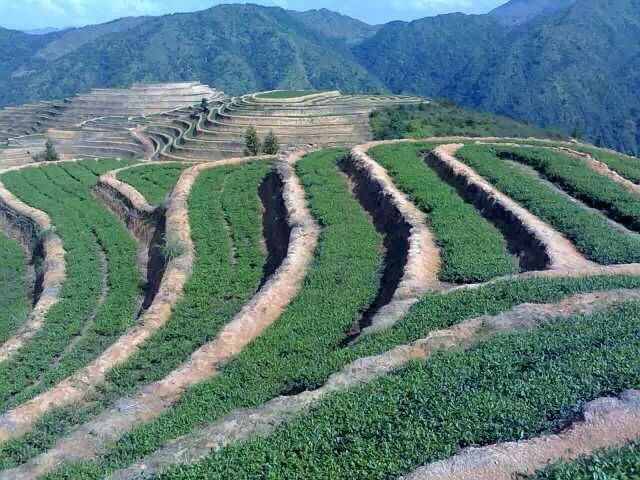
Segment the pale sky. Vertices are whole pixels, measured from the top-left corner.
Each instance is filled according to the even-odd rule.
[[[102,23],[125,16],[154,15],[202,10],[221,3],[233,3],[216,0],[30,0],[0,0],[0,26],[15,29],[33,29],[47,27],[63,27]],[[370,23],[383,23],[393,20],[410,20],[443,13],[457,12],[474,13],[486,13],[507,0],[253,0],[251,3],[273,6],[279,6],[295,10],[305,10],[317,8],[326,8],[343,13]]]

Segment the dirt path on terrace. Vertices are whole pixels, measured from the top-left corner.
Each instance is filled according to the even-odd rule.
[[[583,455],[588,455],[599,449],[621,446],[640,437],[640,390],[627,390],[618,397],[603,397],[590,402],[584,410],[584,420],[575,423],[568,429],[556,435],[546,435],[528,440],[501,443],[481,448],[468,448],[448,459],[422,467],[402,478],[406,480],[515,480],[517,474],[531,474],[550,463],[563,459],[570,460]]]
[[[632,193],[636,194],[640,194],[640,185],[637,184],[627,179],[611,169],[604,163],[593,158],[590,154],[576,151],[566,147],[561,147],[556,150],[573,157],[582,160],[593,170],[607,177],[625,188]]]
[[[440,253],[432,233],[428,229],[425,214],[409,201],[406,197],[395,185],[385,169],[371,158],[367,153],[369,149],[382,143],[378,142],[373,142],[354,147],[350,153],[351,157],[350,161],[360,176],[367,176],[366,180],[376,186],[381,191],[385,198],[400,214],[403,220],[410,228],[408,242],[409,246],[406,263],[403,274],[390,302],[380,308],[371,319],[371,325],[363,329],[361,333],[366,334],[389,327],[395,323],[407,313],[411,306],[417,302],[425,292],[435,287],[438,283],[437,275],[440,269]]]
[[[448,329],[431,332],[427,337],[407,345],[400,346],[380,355],[358,359],[339,372],[331,375],[324,386],[314,391],[306,391],[298,395],[278,397],[259,407],[237,410],[193,433],[169,442],[166,446],[130,467],[116,472],[110,476],[109,480],[132,480],[149,477],[172,465],[194,463],[228,444],[256,436],[266,436],[301,412],[316,405],[330,393],[368,383],[403,366],[411,360],[426,359],[438,351],[467,348],[481,341],[500,334],[525,330],[553,321],[579,314],[588,314],[604,310],[614,304],[627,300],[640,300],[640,290],[622,290],[575,295],[557,303],[545,304],[522,304],[500,314],[492,316],[486,315],[462,322]]]
[[[555,270],[569,271],[574,270],[583,270],[593,266],[592,262],[588,261],[575,247],[571,242],[554,229],[504,194],[498,190],[474,170],[455,158],[455,154],[464,144],[448,144],[437,147],[434,151],[435,157],[453,171],[454,175],[464,177],[467,184],[476,188],[492,199],[495,203],[500,205],[514,216],[526,230],[544,246],[550,261],[550,269]]]
[[[16,333],[0,346],[0,362],[5,361],[13,355],[30,339],[40,330],[50,309],[60,301],[59,296],[66,277],[65,251],[61,240],[54,232],[50,217],[45,213],[29,206],[17,198],[0,181],[0,213],[4,218],[8,227],[12,229],[25,247],[32,253],[37,246],[38,241],[36,237],[43,232],[47,232],[42,242],[43,265],[41,293],[34,307],[26,320],[19,328]]]
[[[163,379],[145,387],[136,396],[119,400],[115,406],[78,428],[69,435],[58,441],[54,447],[42,455],[17,468],[0,473],[0,478],[30,479],[46,473],[60,465],[94,457],[102,446],[118,439],[122,434],[136,425],[146,422],[156,417],[172,405],[187,388],[214,375],[219,365],[238,353],[253,339],[276,320],[300,289],[308,268],[312,261],[319,234],[319,229],[306,205],[304,190],[292,166],[303,155],[301,150],[279,159],[277,169],[283,181],[283,196],[291,229],[290,243],[286,258],[274,274],[251,300],[220,332],[215,339],[194,352],[189,360]],[[179,216],[188,229],[187,197],[199,173],[205,169],[255,160],[250,158],[242,158],[207,164],[200,164],[185,171],[176,186],[169,208],[174,216]]]

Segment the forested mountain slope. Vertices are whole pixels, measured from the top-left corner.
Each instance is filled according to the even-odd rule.
[[[515,117],[541,126],[581,132],[584,137],[629,152],[637,152],[640,144],[639,98],[640,76],[636,67],[640,58],[640,0],[565,0],[556,2],[514,0],[486,15],[452,14],[374,27],[327,10],[293,12],[278,8],[249,5],[221,5],[202,12],[151,18],[122,19],[110,24],[37,36],[0,29],[0,106],[42,99],[57,99],[96,87],[127,86],[134,82],[198,80],[233,94],[279,88],[406,93],[450,98],[467,106]]]

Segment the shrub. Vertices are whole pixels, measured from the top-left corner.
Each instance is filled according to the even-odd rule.
[[[173,260],[181,256],[185,253],[185,247],[178,238],[172,235],[167,234],[163,235],[161,244],[159,246],[161,254],[166,263],[168,263]]]
[[[58,161],[60,158],[51,139],[47,139],[45,143],[45,150],[42,152],[37,154],[32,157],[34,161],[39,162],[45,161],[48,162],[54,161]]]
[[[261,143],[256,130],[255,127],[252,126],[247,128],[244,135],[245,143],[245,148],[244,152],[245,156],[255,156],[260,154],[261,148]]]
[[[277,137],[273,131],[269,131],[269,132],[265,138],[262,148],[263,153],[270,155],[274,155],[278,153],[280,147],[279,142]]]

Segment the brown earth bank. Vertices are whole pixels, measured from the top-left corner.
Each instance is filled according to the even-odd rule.
[[[425,215],[410,202],[396,187],[384,168],[370,158],[366,151],[377,143],[370,143],[354,147],[342,163],[345,171],[350,175],[356,187],[355,191],[362,204],[372,215],[377,226],[385,235],[385,244],[387,251],[383,281],[391,281],[390,286],[383,286],[371,309],[363,318],[364,322],[360,325],[362,334],[367,334],[377,330],[386,328],[397,322],[428,290],[437,288],[438,282],[437,277],[440,267],[440,253],[433,236],[427,227]]]
[[[118,217],[138,243],[138,268],[141,273],[144,284],[144,296],[141,300],[139,314],[150,307],[160,288],[162,278],[166,270],[166,261],[162,255],[161,246],[166,234],[166,208],[165,204],[154,207],[149,205],[143,195],[130,185],[118,180],[117,176],[120,172],[137,167],[135,165],[105,173],[101,176],[93,189],[94,195],[98,198]],[[146,161],[143,165],[153,164]]]

